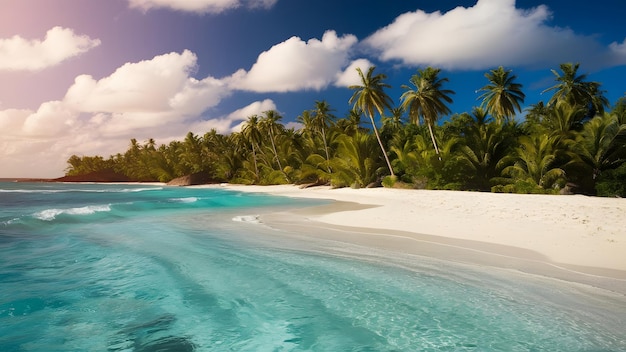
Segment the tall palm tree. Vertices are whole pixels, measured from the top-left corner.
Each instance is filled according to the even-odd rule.
[[[278,165],[278,169],[282,172],[288,182],[289,180],[288,176],[284,170],[281,160],[277,151],[276,142],[277,135],[280,133],[284,126],[278,122],[283,118],[276,110],[270,110],[263,112],[264,115],[259,122],[261,128],[263,132],[267,132],[269,135],[274,159]]]
[[[525,95],[522,91],[522,85],[515,82],[517,77],[511,74],[512,70],[506,70],[501,66],[496,69],[494,69],[484,75],[490,83],[477,90],[483,92],[478,99],[482,99],[481,107],[483,108],[500,123],[505,120],[508,121],[515,113],[515,111],[521,112],[521,108],[520,103],[524,103]]]
[[[608,101],[600,89],[601,83],[587,80],[587,74],[578,74],[579,63],[564,63],[559,66],[563,74],[558,73],[556,70],[551,70],[555,77],[557,84],[543,91],[542,94],[550,91],[554,92],[547,105],[555,105],[557,101],[564,100],[573,105],[577,105],[588,109],[587,117],[590,118],[597,114],[603,114],[604,108],[608,106]]]
[[[361,85],[352,85],[349,88],[355,91],[349,101],[350,104],[353,104],[354,109],[364,111],[369,117],[375,134],[391,175],[395,176],[393,169],[390,162],[385,148],[379,135],[373,115],[375,109],[381,117],[385,108],[390,109],[392,104],[391,98],[384,92],[384,88],[390,88],[391,86],[383,82],[388,77],[383,74],[372,75],[376,66],[372,66],[368,70],[365,76],[360,68],[356,68],[361,80]]]
[[[257,155],[258,144],[261,139],[261,133],[259,123],[259,118],[256,114],[248,117],[248,119],[243,125],[241,130],[241,134],[244,139],[251,145],[254,165],[255,176],[258,181],[260,174],[259,173]]]
[[[335,117],[331,113],[332,109],[331,109],[329,104],[325,101],[316,101],[315,105],[315,109],[313,113],[313,122],[317,131],[319,132],[323,141],[324,149],[327,163],[330,159],[330,155],[328,143],[327,132],[328,128],[332,125],[332,121]],[[329,165],[328,170],[330,174],[331,170]]]
[[[450,96],[456,92],[442,88],[443,84],[449,80],[446,78],[439,78],[440,69],[429,67],[418,70],[417,74],[413,75],[410,80],[412,87],[405,85],[401,86],[406,91],[401,95],[402,104],[402,108],[408,111],[409,117],[413,123],[419,124],[420,117],[428,127],[433,144],[437,155],[439,155],[439,149],[436,142],[433,131],[433,126],[438,120],[440,115],[449,114],[451,109],[445,104],[454,102]]]
[[[271,110],[263,112],[264,116],[260,119],[259,124],[262,132],[267,132],[269,135],[273,153],[274,159],[278,165],[279,169],[282,170],[282,165],[276,149],[276,137],[278,130],[283,126],[278,123],[283,118],[274,110]]]

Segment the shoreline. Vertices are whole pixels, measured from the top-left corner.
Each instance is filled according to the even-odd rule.
[[[626,221],[626,199],[603,198],[580,196],[528,195],[448,191],[404,190],[383,188],[361,189],[319,187],[303,189],[293,185],[271,186],[251,186],[223,184],[193,187],[218,187],[235,191],[259,193],[298,198],[330,200],[331,204],[265,214],[260,215],[265,225],[281,230],[292,230],[311,238],[328,240],[361,246],[394,254],[425,256],[451,262],[516,270],[521,272],[585,284],[626,294]]]

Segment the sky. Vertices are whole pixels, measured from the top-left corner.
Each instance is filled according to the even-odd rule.
[[[27,177],[53,178],[63,176],[70,155],[107,157],[127,150],[131,137],[142,143],[152,137],[159,145],[182,139],[190,131],[201,136],[213,128],[224,135],[238,130],[247,117],[276,109],[282,116],[284,125],[297,128],[296,119],[304,110],[312,109],[316,101],[327,100],[337,117],[345,117],[351,107],[348,103],[353,91],[346,87],[359,83],[356,68],[376,67],[375,73],[384,73],[391,88],[386,91],[396,105],[411,76],[427,66],[442,68],[440,76],[449,80],[443,87],[455,91],[452,113],[463,113],[481,104],[476,91],[488,83],[483,74],[501,65],[515,73],[526,95],[525,106],[550,99],[543,91],[556,83],[552,71],[565,62],[580,63],[580,73],[588,73],[588,79],[600,82],[611,105],[626,94],[626,26],[622,25],[626,4],[623,0],[473,0],[469,1],[435,0],[105,0],[0,0],[0,178]]]

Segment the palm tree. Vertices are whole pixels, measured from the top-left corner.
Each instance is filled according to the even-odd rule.
[[[611,113],[617,117],[620,124],[626,124],[626,95],[618,99],[613,108]]]
[[[563,74],[559,74],[556,70],[551,70],[555,77],[557,84],[543,91],[542,94],[550,91],[554,91],[553,95],[549,101],[548,105],[554,106],[558,100],[564,100],[573,105],[577,105],[586,108],[588,112],[586,117],[590,118],[597,114],[603,114],[604,108],[608,106],[608,101],[600,89],[600,82],[586,81],[587,74],[578,74],[579,64],[568,63],[564,63],[559,66]]]
[[[396,132],[401,130],[404,126],[403,116],[404,110],[400,107],[390,109],[391,116],[386,116],[382,117],[383,128],[389,131],[392,135]]]
[[[278,165],[280,171],[283,169],[276,147],[276,137],[278,130],[283,126],[278,122],[283,118],[274,110],[271,110],[263,112],[264,116],[259,121],[260,128],[263,132],[267,132],[269,135],[273,153],[274,159]]]
[[[202,162],[202,147],[201,142],[199,137],[195,135],[191,132],[188,132],[182,145],[182,148],[179,153],[179,157],[181,162],[185,168],[185,173],[191,174],[196,173],[202,171],[203,167]]]
[[[504,120],[508,121],[514,115],[516,110],[521,112],[521,108],[520,103],[524,103],[525,95],[521,90],[522,85],[515,82],[516,76],[511,74],[512,70],[505,70],[501,65],[498,69],[494,69],[484,75],[491,82],[477,91],[484,91],[477,99],[482,99],[481,107],[483,108],[500,123]]]
[[[332,110],[329,104],[325,101],[316,101],[315,105],[315,109],[313,113],[313,121],[315,128],[320,134],[323,141],[326,158],[327,163],[330,159],[330,154],[328,144],[327,132],[328,128],[332,125],[332,121],[335,117],[330,113]],[[329,165],[328,170],[330,174],[331,170]]]
[[[470,122],[462,132],[464,136],[464,142],[460,148],[459,153],[459,160],[470,170],[473,175],[469,175],[469,186],[477,188],[481,190],[489,190],[493,179],[498,176],[498,170],[496,166],[500,160],[504,158],[509,149],[507,141],[512,139],[506,132],[505,125],[493,122],[488,116],[486,111],[482,108],[478,107],[473,110]]]
[[[620,138],[626,138],[626,124],[620,124],[617,116],[612,114],[605,113],[601,116],[597,116],[584,125],[582,132],[578,136],[577,141],[574,145],[574,149],[582,162],[591,172],[591,177],[594,182],[603,171],[617,168],[626,161],[626,145]]]
[[[340,132],[351,136],[358,132],[364,132],[365,129],[361,126],[362,112],[356,109],[351,109],[348,113],[346,117],[341,119],[337,120],[334,127]]]
[[[556,147],[558,140],[557,136],[550,136],[546,134],[525,136],[519,137],[519,146],[516,150],[515,163],[503,169],[503,173],[511,176],[518,181],[527,182],[532,182],[541,188],[546,189],[551,188],[555,182],[565,177],[565,171],[556,165],[557,154]]]
[[[337,187],[350,186],[356,188],[365,187],[376,180],[376,172],[381,165],[377,150],[376,143],[373,139],[371,134],[358,132],[354,136],[342,135],[338,137],[337,142],[338,146],[337,151],[338,157],[332,160],[333,169],[336,170],[331,176],[332,184]]]
[[[433,126],[438,120],[440,115],[449,114],[450,110],[446,104],[453,101],[450,95],[454,94],[453,90],[442,89],[443,83],[447,82],[448,78],[439,78],[440,69],[427,67],[411,77],[410,82],[414,88],[406,85],[401,86],[405,91],[401,97],[403,109],[408,112],[410,118],[413,123],[419,124],[420,116],[428,127],[433,144],[437,155],[439,156],[439,149],[436,142],[433,131]]]
[[[355,110],[357,109],[366,113],[370,119],[375,134],[391,175],[395,176],[394,172],[376,126],[373,115],[375,109],[381,117],[385,108],[390,109],[392,104],[391,98],[384,92],[384,88],[392,87],[382,81],[388,77],[383,74],[372,75],[376,66],[371,66],[365,76],[360,68],[356,68],[361,80],[361,85],[352,85],[349,88],[355,91],[349,101],[353,106]]]
[[[550,135],[557,135],[562,139],[570,139],[574,138],[574,132],[582,129],[584,116],[585,111],[583,107],[576,105],[571,105],[565,101],[558,101],[548,112],[541,124]]]
[[[242,127],[241,132],[242,137],[251,145],[253,157],[255,176],[258,181],[259,178],[259,171],[258,167],[257,154],[258,144],[261,139],[261,135],[259,123],[259,118],[256,114],[248,117],[248,119]]]

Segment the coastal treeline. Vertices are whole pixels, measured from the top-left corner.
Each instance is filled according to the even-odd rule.
[[[608,196],[626,196],[626,95],[611,105],[599,82],[589,81],[586,75],[579,73],[579,64],[563,63],[555,73],[554,85],[544,91],[550,99],[532,104],[524,110],[525,95],[512,70],[499,67],[486,73],[486,84],[479,91],[481,104],[470,111],[452,114],[448,105],[452,103],[455,92],[446,88],[448,80],[439,69],[431,67],[420,69],[407,81],[397,107],[385,90],[391,87],[385,82],[386,76],[372,67],[365,72],[357,69],[362,83],[350,87],[354,93],[349,102],[353,108],[342,117],[336,116],[336,110],[325,101],[316,101],[296,118],[302,128],[286,128],[278,111],[270,111],[248,117],[240,131],[225,135],[212,130],[201,136],[188,132],[184,140],[159,145],[152,139],[142,142],[132,139],[127,151],[105,158],[101,156],[73,156],[69,158],[66,176],[81,175],[107,170],[122,174],[133,180],[167,182],[183,175],[200,174],[216,182],[266,185],[287,183],[341,187],[375,186],[525,193],[558,193],[570,192]]]

